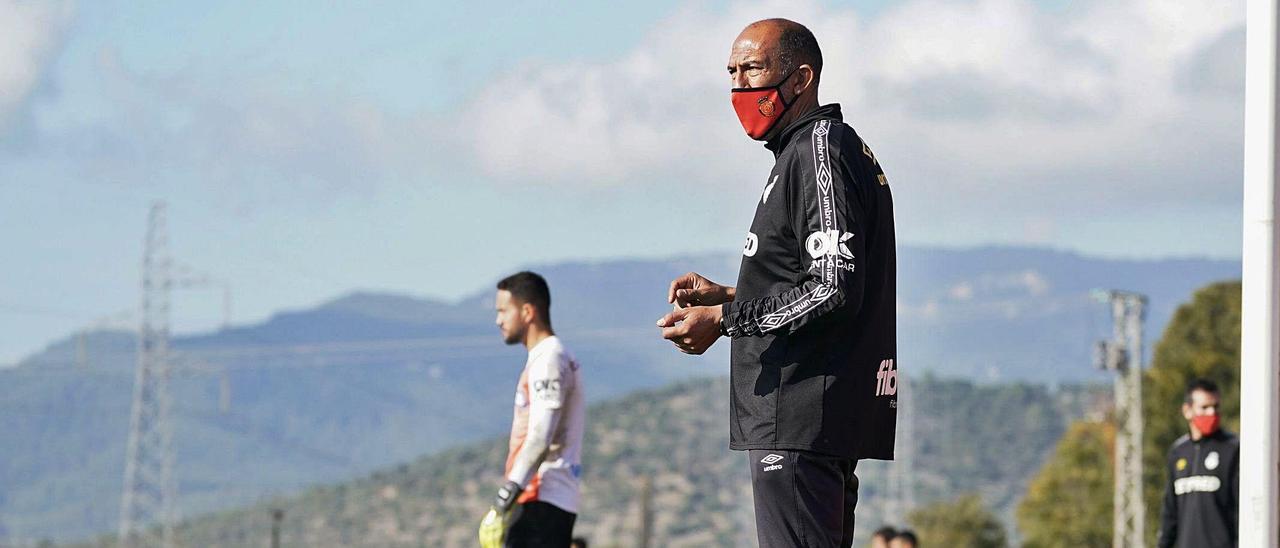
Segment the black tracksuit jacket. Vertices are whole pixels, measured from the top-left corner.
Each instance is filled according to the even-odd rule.
[[[840,457],[892,459],[897,401],[896,334],[896,262],[892,199],[886,177],[872,151],[842,118],[838,104],[818,108],[785,127],[766,147],[775,154],[775,164],[762,189],[743,253],[735,300],[723,306],[722,330],[733,338],[731,356],[731,448],[806,450]]]
[[[1158,547],[1212,548],[1237,546],[1237,530],[1239,487],[1239,440],[1235,435],[1220,429],[1211,435],[1194,442],[1186,434],[1177,440],[1169,451],[1166,472],[1166,490],[1162,506]]]

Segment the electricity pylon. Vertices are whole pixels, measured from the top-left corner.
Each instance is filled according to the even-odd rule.
[[[142,263],[140,314],[134,391],[132,401],[118,536],[119,545],[127,548],[156,546],[167,548],[174,547],[174,532],[176,488],[173,475],[174,464],[173,431],[170,413],[172,403],[169,391],[170,364],[169,359],[171,269],[164,202],[157,202],[151,207]]]

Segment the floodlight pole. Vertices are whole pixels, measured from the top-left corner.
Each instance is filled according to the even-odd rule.
[[[1277,210],[1277,183],[1280,179],[1276,157],[1279,125],[1277,118],[1277,60],[1278,0],[1248,0],[1247,7],[1243,205],[1241,387],[1241,425],[1239,545],[1243,547],[1272,547],[1280,545],[1280,507],[1277,500],[1280,460],[1280,423],[1277,419],[1280,354],[1277,332],[1280,327],[1280,273],[1276,270],[1280,262],[1280,239],[1275,222]]]
[[[1113,524],[1113,548],[1138,548],[1144,546],[1146,508],[1143,493],[1142,479],[1144,475],[1142,456],[1143,422],[1142,411],[1143,345],[1143,323],[1147,306],[1147,296],[1137,293],[1115,290],[1094,290],[1095,297],[1111,306],[1113,320],[1113,336],[1111,340],[1097,343],[1095,359],[1099,368],[1114,372],[1115,423],[1116,429],[1114,459]]]

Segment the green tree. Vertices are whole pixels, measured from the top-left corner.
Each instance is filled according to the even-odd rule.
[[[1165,458],[1170,445],[1179,437],[1187,433],[1187,427],[1181,411],[1186,383],[1195,378],[1202,377],[1215,381],[1222,391],[1220,411],[1225,428],[1238,433],[1240,402],[1239,391],[1242,293],[1240,281],[1214,283],[1195,292],[1191,301],[1179,307],[1155,348],[1151,366],[1145,375],[1143,390],[1144,426],[1144,496],[1147,506],[1148,542],[1154,544],[1165,480]]]
[[[912,511],[906,520],[914,527],[922,546],[961,546],[979,548],[1002,548],[1007,546],[1006,534],[998,518],[985,507],[980,497],[975,494],[969,494],[950,502],[938,502]]]
[[[1016,515],[1019,528],[1024,537],[1024,547],[1033,548],[1109,546],[1112,540],[1114,423],[1108,421],[1077,421],[1070,426],[1051,457],[1032,480],[1026,496],[1017,508]]]

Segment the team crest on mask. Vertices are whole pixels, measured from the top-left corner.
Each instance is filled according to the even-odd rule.
[[[775,113],[775,103],[768,97],[761,97],[757,103],[759,113],[766,117],[772,117]]]

